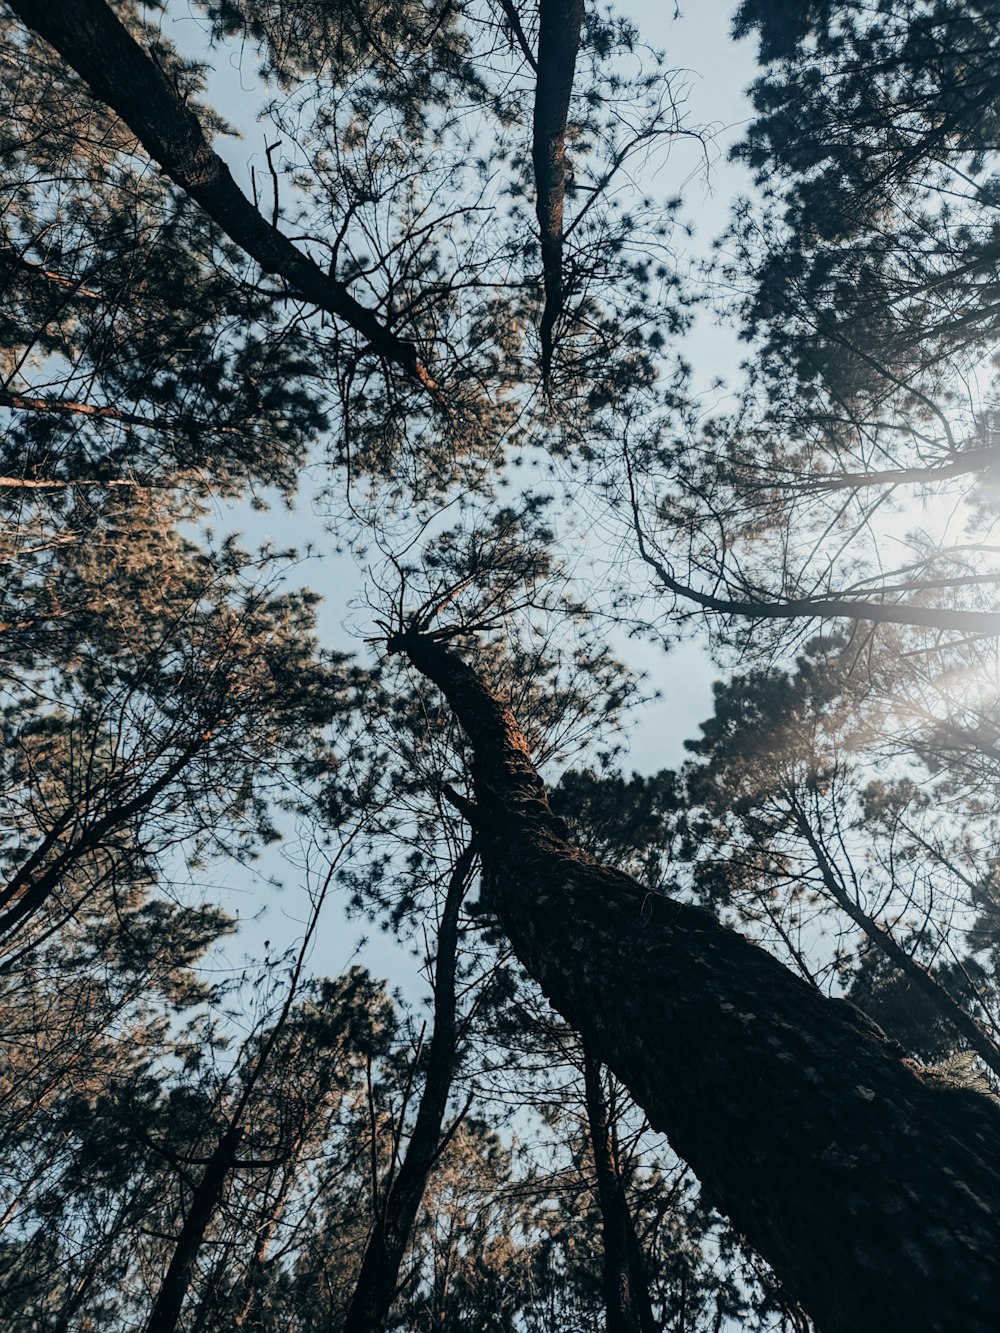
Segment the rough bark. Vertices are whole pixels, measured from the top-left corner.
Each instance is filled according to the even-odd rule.
[[[444,692],[471,741],[485,900],[499,917],[518,956],[555,1006],[621,1080],[702,1181],[708,1196],[760,1253],[824,1333],[988,1333],[996,1328],[1000,1302],[1000,1106],[980,1093],[951,1085],[916,1066],[850,1003],[824,997],[768,954],[702,911],[652,891],[567,845],[511,710],[488,690],[472,669],[434,637],[410,631],[390,640],[389,651],[402,652]]]
[[[584,0],[540,0],[536,88],[533,121],[533,142],[532,157],[536,188],[536,211],[539,227],[543,277],[544,302],[540,329],[543,381],[548,381],[551,364],[554,328],[564,305],[563,274],[563,218],[567,176],[565,145],[569,108],[584,14]]]
[[[614,1147],[610,1116],[603,1090],[600,1061],[584,1048],[584,1089],[603,1234],[603,1278],[607,1333],[660,1333],[651,1310],[647,1280],[643,1269],[641,1252]]]
[[[434,1026],[428,1052],[425,1082],[414,1126],[399,1170],[386,1186],[379,1215],[367,1244],[359,1275],[344,1325],[344,1333],[380,1333],[384,1328],[398,1287],[400,1267],[431,1170],[441,1151],[443,1122],[453,1081],[458,1045],[458,1030],[456,1018],[456,976],[459,910],[467,889],[476,852],[471,843],[456,860],[449,882],[438,935],[434,980]]]
[[[362,334],[375,352],[398,364],[430,390],[437,387],[420,362],[414,344],[399,338],[371,310],[352,298],[345,284],[326,274],[262,216],[236,184],[227,166],[209,145],[199,121],[159,64],[141,47],[102,0],[11,0],[11,9],[30,28],[49,43],[124,122],[169,177],[197,202],[227,235],[267,272],[280,276],[306,300],[335,315]]]

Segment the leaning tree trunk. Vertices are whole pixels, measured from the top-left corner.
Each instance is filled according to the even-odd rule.
[[[234,1120],[226,1129],[213,1152],[194,1191],[164,1277],[145,1328],[145,1333],[175,1333],[179,1323],[182,1308],[191,1284],[196,1262],[233,1165],[242,1134],[242,1127]]]
[[[824,1333],[995,1333],[1000,1317],[1000,1108],[984,1094],[950,1085],[916,1066],[851,1004],[822,996],[769,955],[702,911],[646,889],[567,844],[513,715],[473,670],[432,636],[409,630],[389,642],[443,690],[471,741],[477,805],[465,807],[479,837],[486,903],[501,921],[519,958],[555,1006],[615,1073],[701,1179],[708,1196],[767,1261]]]
[[[430,391],[438,388],[419,361],[415,345],[399,337],[372,310],[356,301],[346,284],[324,270],[261,215],[236,184],[226,164],[213,149],[198,118],[167,73],[150,53],[143,49],[104,0],[11,0],[10,8],[31,29],[51,45],[101,99],[120,117],[163,170],[264,271],[281,277],[308,302],[330,312],[358,331],[376,353],[404,368]]]

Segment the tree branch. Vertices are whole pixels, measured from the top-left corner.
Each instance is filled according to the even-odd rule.
[[[166,174],[206,211],[219,227],[267,272],[279,275],[308,301],[333,314],[362,334],[374,352],[397,364],[430,391],[438,387],[418,359],[415,344],[397,337],[374,313],[351,296],[345,284],[328,275],[263,218],[237,186],[227,166],[208,144],[200,123],[161,67],[136,41],[102,0],[69,0],[55,5],[48,0],[12,0],[11,7],[26,25],[51,44],[80,75],[98,97],[120,116]]]
[[[961,451],[948,462],[906,468],[878,470],[856,473],[837,473],[808,480],[801,488],[808,492],[815,492],[864,489],[869,487],[929,483],[986,471],[1000,463],[1000,449],[995,445]]]
[[[157,431],[188,430],[210,431],[222,435],[243,436],[248,433],[245,427],[218,424],[201,418],[154,418],[106,405],[97,405],[75,400],[49,398],[15,392],[8,389],[0,389],[0,407],[15,411],[43,413],[59,416],[79,416]],[[16,479],[7,479],[23,486],[30,486],[37,483]],[[60,486],[60,482],[40,482],[40,486]]]
[[[944,631],[1000,635],[1000,613],[864,601],[836,595],[778,601],[721,597],[701,591],[676,579],[662,559],[652,552],[643,529],[631,464],[626,456],[626,466],[634,528],[640,556],[668,591],[707,610],[751,620],[788,620],[806,618],[833,619],[839,618],[935,629]]]

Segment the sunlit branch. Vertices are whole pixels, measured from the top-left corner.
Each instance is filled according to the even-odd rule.
[[[626,453],[625,459],[630,495],[630,503],[639,554],[644,563],[653,571],[664,588],[676,596],[705,610],[751,620],[789,620],[805,618],[855,620],[906,625],[952,632],[977,632],[1000,636],[1000,613],[864,601],[838,595],[782,600],[766,600],[744,597],[723,597],[697,589],[675,578],[662,557],[652,550],[642,524],[631,463]]]

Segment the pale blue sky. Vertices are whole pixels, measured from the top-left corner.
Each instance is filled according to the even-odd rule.
[[[695,143],[679,141],[650,188],[663,196],[682,191],[686,201],[682,216],[695,226],[689,254],[692,259],[705,255],[712,239],[724,228],[732,198],[749,186],[745,174],[727,161],[727,151],[749,113],[744,91],[754,74],[754,51],[747,43],[736,46],[729,37],[732,5],[713,0],[684,9],[675,19],[673,6],[653,0],[631,0],[618,7],[634,18],[648,44],[666,49],[670,66],[686,71],[688,123],[712,128],[715,137],[705,150]],[[365,620],[363,605],[364,573],[348,555],[333,554],[333,540],[311,508],[308,479],[292,514],[278,506],[259,514],[244,506],[216,511],[215,527],[240,529],[250,545],[269,539],[281,546],[311,544],[323,558],[304,562],[294,573],[294,580],[319,589],[325,598],[320,621],[324,637],[338,648],[361,652]],[[613,648],[633,669],[647,674],[649,685],[663,696],[635,718],[626,767],[649,773],[679,763],[683,756],[683,741],[694,734],[711,707],[712,664],[696,642],[686,642],[667,655],[654,646],[622,638]],[[265,916],[226,950],[234,958],[244,949],[255,952],[264,938],[282,941],[294,938],[302,911],[295,889],[296,870],[278,855],[270,852],[261,861],[260,874],[284,880],[288,891],[277,899],[255,873],[234,865],[213,867],[212,892],[229,885],[229,908],[245,916],[259,903],[269,903]],[[264,170],[264,129],[256,124],[255,56],[224,48],[214,51],[215,69],[209,81],[209,99],[244,136],[217,142],[239,183],[249,192],[249,164]],[[739,352],[734,337],[705,316],[684,339],[684,354],[694,367],[697,385],[707,386],[717,375],[735,378]],[[204,61],[203,20],[192,13],[185,0],[175,0],[161,19],[164,30],[184,51]],[[314,962],[319,971],[335,972],[349,960],[359,927],[335,923],[332,916]],[[375,972],[397,977],[413,972],[394,950],[377,944],[366,951],[365,960]]]

